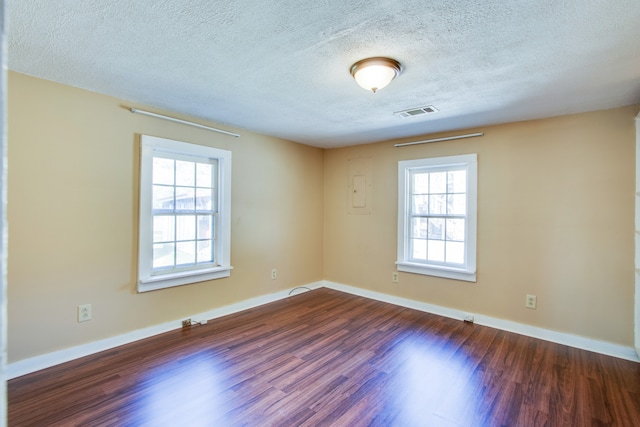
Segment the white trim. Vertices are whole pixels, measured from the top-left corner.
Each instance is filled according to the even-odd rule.
[[[635,144],[636,151],[635,188],[635,231],[634,235],[635,247],[635,263],[634,286],[635,290],[634,303],[634,344],[637,355],[640,356],[640,112],[635,118],[636,141]]]
[[[435,276],[452,279],[463,281],[476,282],[476,272],[469,272],[463,269],[456,269],[443,266],[441,267],[432,265],[426,266],[422,264],[407,262],[396,262],[397,270],[410,273]]]
[[[7,217],[7,176],[8,158],[7,151],[8,143],[7,132],[8,128],[7,109],[7,46],[7,35],[8,9],[4,0],[0,0],[0,124],[0,425],[5,425],[7,418],[7,389],[6,385],[7,375],[7,336],[8,332],[7,323],[7,312],[8,308],[7,289],[8,224]]]
[[[230,271],[234,268],[230,266],[198,270],[192,270],[179,273],[170,274],[159,276],[152,276],[148,278],[140,278],[138,284],[139,292],[144,292],[162,289],[169,287],[180,286],[204,281],[220,279],[221,278],[230,277]]]
[[[169,279],[186,277],[191,276],[196,276],[207,275],[211,273],[218,273],[218,272],[231,270],[234,267],[214,267],[212,268],[207,268],[200,270],[190,270],[177,273],[162,275],[164,276],[153,276],[149,278],[140,280],[141,283],[152,283],[162,281]]]
[[[287,298],[292,291],[305,286],[310,289],[316,289],[323,286],[323,282],[315,282],[294,288],[256,297],[236,303],[193,315],[185,315],[183,318],[137,330],[113,337],[45,354],[11,363],[7,367],[7,379],[11,379],[76,359],[140,340],[173,330],[181,329],[181,319],[190,318],[195,321],[210,320]]]
[[[246,310],[286,298],[296,290],[306,287],[312,290],[324,287],[379,301],[459,320],[464,320],[464,312],[459,310],[381,293],[334,282],[323,280],[286,290],[253,298],[205,312],[184,317],[196,321],[209,320]],[[176,320],[126,333],[121,335],[57,351],[7,364],[7,379],[11,379],[76,359],[156,335],[181,328],[181,318]],[[516,333],[527,336],[624,359],[636,362],[640,361],[633,348],[570,334],[558,332],[510,321],[477,314],[474,314],[475,323],[481,325]]]
[[[483,315],[474,314],[474,323],[480,325],[515,333],[564,345],[615,357],[640,363],[640,359],[636,353],[634,348],[571,334],[559,332],[524,324]],[[464,312],[460,310],[444,307],[386,294],[328,281],[323,281],[324,287],[400,306],[459,320],[464,320]]]

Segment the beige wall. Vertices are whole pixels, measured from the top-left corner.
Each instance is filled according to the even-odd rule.
[[[167,322],[243,300],[324,279],[425,302],[630,346],[633,342],[634,117],[639,108],[633,107],[484,128],[485,137],[401,148],[388,142],[325,151],[240,130],[238,139],[127,112],[121,100],[9,72],[9,362],[13,362]],[[231,278],[141,294],[136,293],[138,134],[147,134],[229,149],[233,152],[232,212],[232,273]],[[390,283],[396,256],[397,199],[397,160],[460,154],[477,152],[479,165],[478,278],[477,284],[403,273],[398,284]],[[348,214],[348,159],[371,157],[371,214]],[[93,321],[76,323],[77,304],[93,303]],[[526,293],[538,295],[538,310],[524,309]],[[270,280],[270,269],[278,268],[278,280]]]
[[[9,361],[12,362],[159,324],[250,298],[322,280],[322,222],[323,154],[321,150],[241,130],[239,139],[191,127],[133,114],[122,108],[124,101],[15,73],[9,73],[9,170],[8,209],[9,231]],[[148,134],[231,150],[233,154],[231,263],[234,267],[230,278],[141,294],[136,294],[138,150],[140,134]],[[93,321],[77,323],[77,304],[93,304]],[[271,281],[271,268],[278,268],[278,279]]]
[[[396,148],[388,142],[325,151],[324,224],[324,279],[411,299],[633,347],[634,213],[634,118],[638,107],[618,109],[469,130],[486,132],[479,138]],[[395,270],[397,225],[397,161],[402,160],[461,154],[478,153],[478,215],[477,284],[401,272],[397,285],[390,281]],[[349,215],[347,206],[348,160],[361,157],[372,157],[371,215]],[[525,309],[525,294],[535,294],[538,298],[538,310]]]

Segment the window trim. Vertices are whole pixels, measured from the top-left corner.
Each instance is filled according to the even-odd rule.
[[[231,151],[146,135],[141,135],[140,173],[139,202],[138,280],[137,287],[139,292],[143,292],[228,277],[232,268],[230,264],[231,184]],[[154,152],[158,151],[175,154],[216,159],[218,163],[217,172],[217,211],[214,215],[216,223],[216,236],[214,250],[215,265],[211,266],[169,272],[165,274],[153,273],[153,245],[152,190],[152,168]]]
[[[398,271],[441,277],[464,281],[476,282],[476,252],[477,230],[477,153],[463,155],[398,161],[398,200],[397,259],[396,264]],[[467,226],[465,232],[465,254],[466,264],[462,267],[455,267],[447,265],[409,262],[409,240],[408,236],[409,226],[408,222],[409,204],[408,192],[410,188],[410,172],[415,169],[429,168],[442,169],[457,167],[464,165],[467,171],[467,211],[466,218]]]

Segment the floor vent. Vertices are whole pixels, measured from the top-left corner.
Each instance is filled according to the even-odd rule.
[[[396,112],[392,114],[402,117],[411,117],[435,113],[439,111],[438,109],[431,105],[428,106],[415,108],[414,108]]]

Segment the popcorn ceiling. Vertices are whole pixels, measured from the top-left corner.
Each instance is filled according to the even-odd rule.
[[[163,109],[321,147],[343,146],[444,131],[628,105],[640,102],[640,4],[639,0],[562,1],[558,0],[446,1],[282,0],[278,1],[142,0],[72,0],[38,1],[27,0],[7,2],[9,56],[9,68],[16,71]],[[389,56],[403,63],[404,72],[386,88],[374,94],[362,90],[348,72],[353,63],[368,56]],[[402,120],[392,112],[433,104],[440,112]]]

